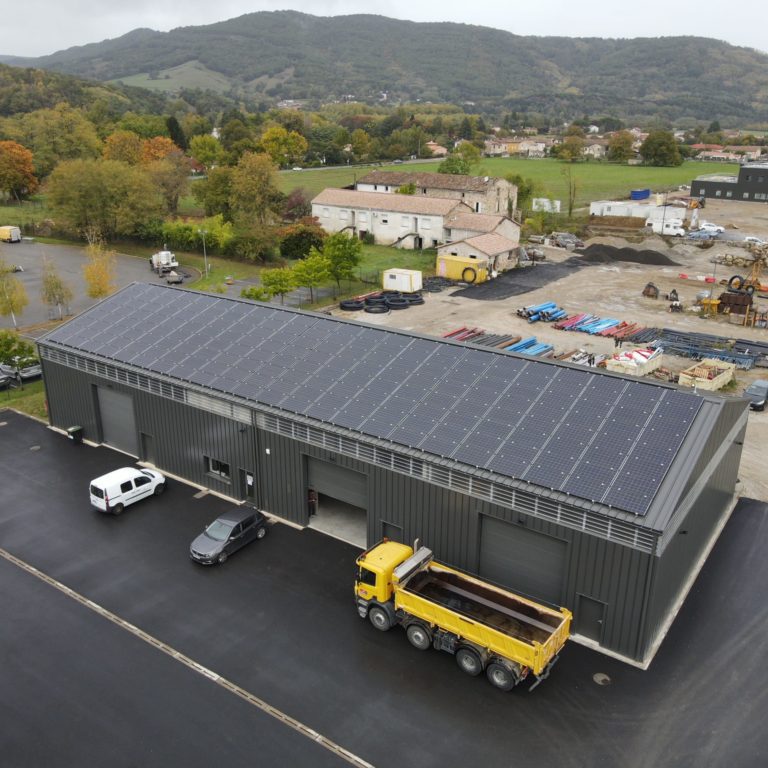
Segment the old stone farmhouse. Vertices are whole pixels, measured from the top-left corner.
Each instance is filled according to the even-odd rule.
[[[490,177],[418,172],[394,172],[377,170],[367,174],[357,181],[355,187],[359,191],[385,193],[393,193],[404,186],[414,185],[414,196],[452,199],[467,204],[474,212],[509,215],[513,213],[517,205],[517,187],[504,179]]]

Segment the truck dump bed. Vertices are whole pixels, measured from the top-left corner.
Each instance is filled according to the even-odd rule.
[[[468,640],[521,663],[538,675],[559,651],[569,636],[570,612],[541,605],[442,565],[430,562],[425,568],[417,571],[395,587],[395,603],[397,607]]]

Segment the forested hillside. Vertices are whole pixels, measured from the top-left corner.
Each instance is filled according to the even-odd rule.
[[[386,93],[388,102],[409,100],[471,102],[479,109],[537,112],[558,119],[586,113],[608,113],[631,120],[656,117],[672,120],[683,118],[768,122],[768,55],[709,39],[689,37],[623,39],[523,37],[490,28],[449,23],[415,23],[367,15],[321,18],[291,11],[256,13],[208,26],[178,28],[166,34],[140,29],[117,39],[71,49],[34,60],[4,58],[10,64],[46,68],[104,81],[123,79],[168,90],[189,85],[196,72],[201,86],[257,98],[325,101],[352,96],[358,100],[377,101]]]

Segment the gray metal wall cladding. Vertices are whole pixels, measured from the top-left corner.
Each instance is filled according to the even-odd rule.
[[[141,447],[140,433],[152,435],[156,467],[232,497],[243,498],[245,489],[240,488],[239,467],[255,473],[254,428],[214,414],[109,381],[114,391],[129,394],[133,399],[136,424],[135,443]],[[65,429],[76,424],[84,427],[84,438],[97,442],[101,440],[97,417],[96,385],[106,386],[106,382],[100,378],[43,360],[50,409],[49,416],[52,425]],[[230,463],[230,482],[206,472],[204,455]]]
[[[738,468],[738,446],[727,453],[683,525],[689,533],[676,537],[658,563],[650,555],[572,530],[340,455],[179,403],[113,383],[115,390],[130,392],[135,402],[137,431],[152,435],[157,467],[237,498],[243,498],[238,469],[253,471],[256,479],[256,503],[264,509],[299,524],[307,523],[306,488],[307,455],[337,464],[368,476],[368,542],[376,542],[386,530],[402,530],[402,539],[410,543],[417,537],[434,550],[437,558],[474,573],[479,572],[481,515],[488,515],[567,542],[564,585],[560,603],[574,611],[579,594],[607,604],[601,646],[641,661],[696,557],[722,513]],[[84,427],[87,439],[99,440],[94,384],[105,384],[100,378],[43,360],[53,425],[64,428],[77,424]],[[230,463],[231,484],[205,473],[204,454]],[[712,457],[717,446],[713,440],[704,453]]]
[[[645,622],[646,634],[643,643],[643,651],[649,649],[680,594],[691,571],[732,501],[733,488],[740,464],[741,447],[735,444],[723,457],[718,467],[708,479],[707,483],[661,556],[656,559],[651,588],[648,616]],[[717,446],[711,446],[710,457]],[[741,434],[739,441],[744,440]]]
[[[651,556],[625,547],[428,484],[375,467],[370,469],[369,543],[381,537],[382,521],[402,528],[404,541],[410,542],[417,537],[434,551],[437,558],[473,573],[479,572],[481,514],[514,523],[524,522],[527,529],[566,541],[566,572],[560,604],[572,610],[576,607],[576,594],[582,594],[607,604],[602,646],[638,660],[643,632],[642,625],[645,591],[649,577]]]

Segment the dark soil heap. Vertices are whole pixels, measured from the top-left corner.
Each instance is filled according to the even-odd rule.
[[[648,250],[638,250],[627,247],[618,248],[614,246],[599,244],[593,244],[576,252],[582,261],[591,264],[603,264],[615,262],[625,262],[659,266],[678,266],[678,263],[658,251]]]

